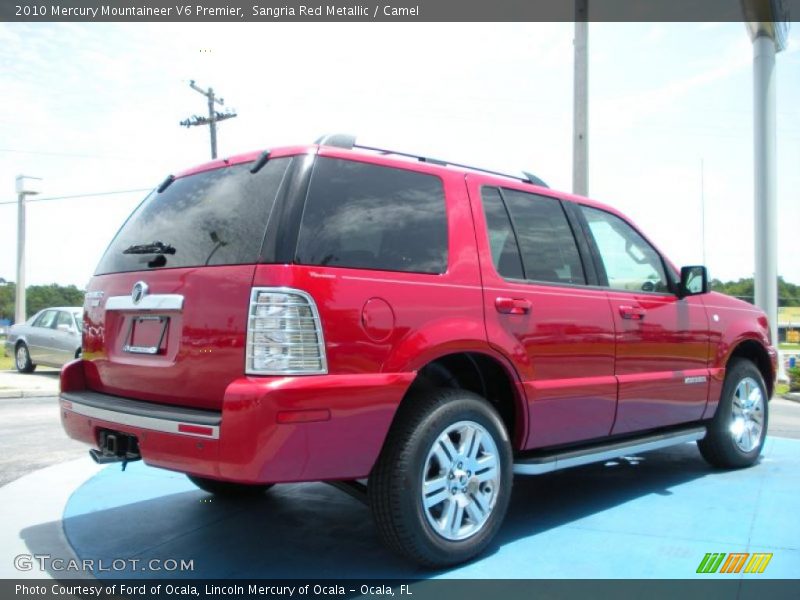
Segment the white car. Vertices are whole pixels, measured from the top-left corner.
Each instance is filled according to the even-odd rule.
[[[60,368],[68,362],[80,356],[82,340],[82,307],[54,307],[41,310],[24,323],[14,325],[9,328],[5,346],[6,355],[14,357],[17,370],[23,373],[33,372],[38,365]]]

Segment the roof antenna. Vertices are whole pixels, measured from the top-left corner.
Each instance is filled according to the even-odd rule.
[[[323,145],[337,147],[347,149],[353,149],[356,141],[356,137],[349,134],[326,134],[317,139],[314,143],[318,145]]]
[[[536,176],[526,171],[522,171],[523,174],[528,182],[535,185],[542,187],[549,188],[549,187],[543,180]]]

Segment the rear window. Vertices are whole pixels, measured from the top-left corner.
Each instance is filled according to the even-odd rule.
[[[444,193],[441,179],[433,175],[351,161],[320,157],[315,165],[303,215],[295,261],[304,264],[425,273],[443,273],[447,266],[447,223]]]
[[[161,193],[152,192],[133,213],[117,234],[99,264],[96,274],[132,271],[163,267],[167,268],[256,263],[258,259],[269,216],[291,158],[271,159],[256,175],[248,172],[252,165],[248,163],[203,172],[176,180]],[[125,253],[133,247],[150,245],[157,241],[174,248],[174,253]]]

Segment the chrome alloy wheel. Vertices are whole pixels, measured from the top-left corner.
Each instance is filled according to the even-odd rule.
[[[27,365],[28,361],[28,353],[25,344],[20,344],[16,351],[16,363],[17,369],[21,371],[25,369]]]
[[[738,384],[733,395],[731,421],[729,430],[733,440],[737,447],[745,453],[750,452],[760,444],[764,421],[764,397],[761,387],[752,377],[745,377]]]
[[[424,512],[428,522],[436,533],[447,540],[455,541],[467,539],[481,530],[488,521],[497,500],[500,477],[499,453],[495,442],[490,433],[481,425],[473,421],[460,421],[451,425],[438,436],[428,453],[423,470],[421,499]]]

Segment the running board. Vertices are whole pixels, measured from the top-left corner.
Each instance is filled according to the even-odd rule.
[[[704,438],[706,434],[706,427],[695,427],[695,428],[656,434],[629,440],[581,449],[564,451],[521,460],[513,464],[514,473],[526,475],[537,475],[577,466],[603,461],[635,453],[640,453],[698,440]]]

